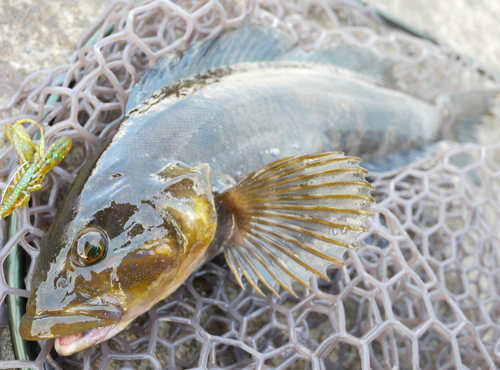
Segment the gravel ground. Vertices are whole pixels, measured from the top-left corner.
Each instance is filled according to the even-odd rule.
[[[67,63],[76,48],[77,40],[113,0],[87,0],[83,1],[67,0],[0,0],[0,106],[7,103],[22,81],[29,73]],[[441,42],[469,55],[487,66],[500,71],[500,29],[497,25],[500,18],[500,2],[485,0],[372,0],[373,4],[395,15],[409,23],[435,36]],[[4,328],[0,330],[0,359],[13,358],[8,329]]]

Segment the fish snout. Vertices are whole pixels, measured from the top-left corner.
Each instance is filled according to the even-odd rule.
[[[93,329],[117,324],[122,317],[122,311],[118,306],[113,304],[99,305],[88,304],[90,305],[82,305],[62,311],[48,311],[35,315],[26,314],[22,317],[19,331],[22,337],[27,340],[35,341],[69,336],[83,333]]]

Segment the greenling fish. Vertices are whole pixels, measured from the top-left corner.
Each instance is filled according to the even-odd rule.
[[[457,110],[451,97],[443,97],[436,105],[395,90],[391,84],[391,63],[366,50],[338,47],[307,54],[279,30],[250,26],[237,30],[228,30],[211,40],[197,44],[184,52],[168,56],[147,74],[130,96],[126,118],[84,165],[67,196],[65,203],[42,240],[40,256],[20,333],[27,340],[56,339],[55,348],[62,355],[68,355],[111,337],[125,328],[132,320],[175,291],[194,270],[218,253],[224,252],[228,264],[241,284],[243,277],[260,293],[259,281],[276,295],[278,284],[293,294],[292,283],[296,281],[308,286],[310,278],[316,274],[326,279],[326,268],[333,263],[342,264],[345,251],[356,248],[355,239],[365,228],[365,221],[372,213],[371,185],[365,180],[366,170],[360,167],[358,156],[370,159],[413,148],[445,137],[452,138],[460,129],[461,115],[452,117]],[[486,106],[493,93],[478,93],[475,102]]]

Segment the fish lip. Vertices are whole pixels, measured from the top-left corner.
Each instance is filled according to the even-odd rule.
[[[33,315],[26,314],[26,316],[35,320],[40,318],[55,317],[70,317],[79,315],[113,320],[115,318],[120,319],[122,315],[122,310],[119,306],[112,304],[87,304],[83,305],[78,305],[78,307],[68,309],[64,311],[60,310],[49,310],[45,311],[41,314]]]
[[[121,317],[121,310],[116,306],[106,305],[108,306],[86,305],[84,306],[79,306],[78,309],[69,309],[65,311],[48,310],[43,312],[44,313],[34,315],[26,314],[27,317],[34,320],[50,317],[70,317],[79,315],[99,318],[104,317],[109,317],[111,318],[119,312]]]
[[[62,356],[68,356],[79,351],[101,342],[115,335],[113,331],[117,326],[117,324],[113,324],[107,326],[95,328],[79,334],[56,338],[54,345],[56,351]]]
[[[95,344],[100,343],[111,338],[126,328],[135,318],[129,319],[125,319],[116,324],[103,327],[96,328],[78,335],[71,336],[60,338],[56,338],[54,346],[56,351],[62,356],[68,356],[82,350],[86,349]]]
[[[27,313],[22,317],[19,330],[21,335],[24,339],[33,341],[65,337],[75,335],[95,329],[115,325],[122,319],[123,313],[122,308],[113,304],[97,305],[88,305],[88,304],[65,310],[48,310],[36,315],[32,315]]]

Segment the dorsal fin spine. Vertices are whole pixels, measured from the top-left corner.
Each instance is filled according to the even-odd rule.
[[[386,80],[386,75],[395,61],[382,59],[369,49],[355,46],[340,46],[318,51],[308,52],[302,49],[292,37],[281,30],[257,25],[247,25],[238,29],[226,29],[212,39],[200,41],[184,51],[174,54],[169,54],[159,61],[157,65],[149,70],[133,90],[128,100],[126,112],[137,107],[155,93],[163,88],[170,86],[182,79],[192,78],[197,75],[215,69],[243,63],[284,62],[297,62],[323,65],[336,66],[359,73],[370,79],[378,82]]]

